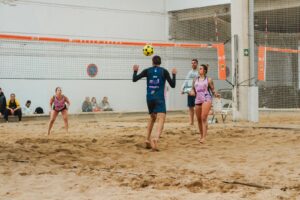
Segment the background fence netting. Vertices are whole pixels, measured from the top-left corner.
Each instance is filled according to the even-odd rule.
[[[1,37],[0,42],[0,63],[1,67],[0,74],[0,79],[47,79],[76,80],[111,80],[115,79],[130,80],[132,75],[131,66],[136,63],[140,64],[142,68],[151,65],[151,59],[142,54],[142,45],[126,45],[98,43],[92,40],[81,42],[49,41],[43,40],[9,39]],[[300,72],[300,2],[296,0],[281,1],[277,0],[255,0],[255,17],[254,21],[255,39],[256,82],[259,87],[259,106],[267,108],[300,108],[300,84],[299,80]],[[170,44],[186,43],[199,44],[207,44],[205,47],[166,45],[154,45],[155,53],[161,55],[163,59],[163,65],[167,68],[178,67],[178,80],[183,80],[189,69],[191,58],[199,58],[199,63],[210,64],[209,75],[214,79],[218,89],[224,91],[223,96],[231,98],[231,86],[228,82],[219,80],[218,69],[219,64],[217,50],[212,46],[221,43],[225,44],[225,58],[227,69],[227,79],[230,83],[232,77],[231,70],[231,12],[229,4],[169,12],[169,34]],[[91,64],[95,64],[98,68],[98,74],[93,77],[88,76],[87,67]]]
[[[300,85],[299,81],[300,71],[299,67],[300,57],[300,1],[294,0],[255,0],[254,5],[255,11],[254,15],[255,43],[256,77],[254,77],[259,88],[259,106],[266,108],[300,108],[300,103],[299,93]],[[222,5],[178,11],[174,12],[170,12],[170,38],[175,41],[193,41],[222,42],[226,44],[226,65],[231,68],[231,59],[230,55],[231,49],[231,17],[230,4]],[[265,47],[264,58],[264,62],[259,66],[264,68],[262,76],[258,76],[259,71],[258,69],[259,59],[258,55],[259,47]],[[221,88],[231,88],[226,83]],[[230,75],[227,80],[232,80]],[[200,55],[200,59],[205,58]]]

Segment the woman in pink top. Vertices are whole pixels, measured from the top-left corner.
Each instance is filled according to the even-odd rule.
[[[50,111],[51,109],[50,116],[50,120],[48,130],[48,135],[50,135],[50,132],[53,125],[60,111],[62,114],[62,115],[64,122],[66,131],[68,134],[68,107],[70,106],[70,102],[68,98],[62,94],[62,91],[60,87],[57,87],[55,90],[55,94],[50,100]]]
[[[206,65],[202,64],[199,69],[199,76],[194,79],[193,84],[193,88],[190,93],[190,95],[195,96],[196,96],[195,101],[195,111],[198,123],[198,125],[200,133],[200,137],[199,141],[200,143],[204,143],[206,138],[208,125],[207,120],[208,115],[211,108],[212,102],[212,95],[216,96],[220,96],[215,92],[214,84],[212,79],[207,77],[206,75],[208,70],[208,65]]]

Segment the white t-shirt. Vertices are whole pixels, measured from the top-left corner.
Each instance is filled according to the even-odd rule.
[[[33,110],[29,107],[29,108],[25,106],[23,107],[22,108],[22,114],[27,115],[33,114]]]
[[[198,69],[193,70],[189,71],[187,75],[183,84],[182,83],[181,91],[183,91],[185,93],[189,93],[191,90],[193,85],[193,81],[197,76],[198,78],[199,73],[198,75]]]

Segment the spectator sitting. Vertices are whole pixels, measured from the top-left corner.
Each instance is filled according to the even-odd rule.
[[[31,104],[31,101],[29,100],[27,100],[25,105],[22,109],[22,112],[24,115],[28,115],[33,114],[33,111],[31,107],[30,108]]]
[[[100,106],[103,111],[112,111],[113,110],[110,105],[108,101],[108,97],[103,97],[103,100],[101,102],[101,106]]]
[[[6,106],[6,98],[1,88],[0,89],[0,117],[1,115],[5,116],[7,111]]]
[[[13,92],[10,96],[10,98],[7,102],[7,111],[5,116],[5,120],[8,121],[8,115],[17,115],[19,119],[20,122],[22,118],[22,112],[19,102],[15,97],[15,95]]]
[[[85,100],[82,105],[82,112],[92,112],[93,111],[92,104],[89,97],[86,97]]]
[[[95,97],[92,97],[91,101],[92,107],[92,111],[95,112],[99,112],[100,110],[100,108],[98,104],[97,105],[97,101]]]

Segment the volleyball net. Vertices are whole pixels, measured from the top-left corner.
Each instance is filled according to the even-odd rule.
[[[162,66],[170,69],[174,67],[178,68],[178,79],[184,79],[186,75],[187,70],[190,70],[190,63],[192,58],[201,58],[200,62],[211,66],[211,73],[215,79],[226,80],[225,53],[225,45],[221,43],[158,43],[136,42],[88,40],[61,38],[37,37],[32,36],[6,35],[1,34],[0,37],[0,62],[1,66],[0,79],[47,79],[51,80],[55,79],[64,80],[131,80],[132,76],[132,64],[139,64],[142,68],[151,67],[151,56],[143,56],[142,49],[145,44],[151,44],[154,48],[154,54],[162,56]]]

